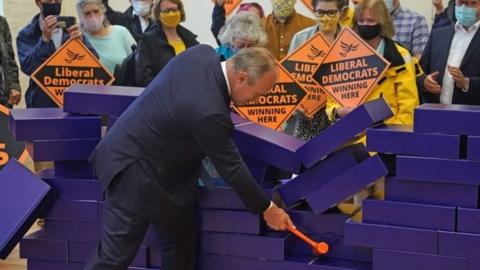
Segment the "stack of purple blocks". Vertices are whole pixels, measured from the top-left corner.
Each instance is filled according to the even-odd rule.
[[[425,104],[415,109],[415,122],[413,128],[409,126],[384,126],[367,130],[367,150],[396,155],[396,174],[385,179],[385,201],[373,200],[365,200],[363,211],[363,222],[348,221],[346,227],[346,239],[349,244],[374,248],[373,257],[373,270],[398,270],[402,269],[416,270],[425,269],[448,270],[469,270],[480,269],[480,217],[479,202],[480,170],[478,137],[480,133],[480,106],[471,106]]]

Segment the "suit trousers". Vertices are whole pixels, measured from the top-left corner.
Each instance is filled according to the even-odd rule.
[[[152,225],[159,238],[162,255],[162,269],[171,270],[194,270],[196,263],[196,208],[194,204],[188,205],[179,205],[170,199],[157,186],[149,184],[153,182],[152,175],[148,173],[140,163],[136,162],[120,173],[105,192],[106,198],[103,220],[103,228],[100,241],[94,253],[86,264],[84,270],[127,270],[137,253],[149,225]]]

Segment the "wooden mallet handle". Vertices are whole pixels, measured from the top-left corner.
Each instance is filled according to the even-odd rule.
[[[311,246],[316,254],[321,255],[328,253],[329,249],[329,245],[325,242],[315,242],[300,231],[290,226],[287,226],[288,230],[304,241]]]

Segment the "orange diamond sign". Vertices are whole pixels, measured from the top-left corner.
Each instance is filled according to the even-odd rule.
[[[302,87],[309,93],[302,103],[303,108],[306,116],[313,117],[315,113],[325,106],[327,97],[323,90],[313,78],[314,73],[327,54],[330,49],[328,41],[319,33],[317,33],[293,52],[281,61],[282,66],[287,70],[294,79],[300,83]]]
[[[234,106],[234,109],[245,118],[262,125],[276,130],[280,128],[284,122],[288,120],[297,107],[303,100],[306,96],[306,92],[290,75],[278,62],[278,66],[279,76],[277,82],[270,91],[266,95],[259,98],[257,102],[251,102],[244,106]]]
[[[225,12],[226,16],[229,16],[239,5],[242,1],[243,0],[224,0],[224,4]],[[215,2],[215,0],[212,0],[212,2]]]
[[[9,129],[9,116],[10,110],[6,106],[0,105],[0,159],[0,170],[2,170],[4,166],[9,160],[13,158],[17,159],[20,163],[25,164],[26,160],[28,157],[28,153],[25,147],[25,141],[16,141],[13,137]]]
[[[302,0],[302,1],[305,5],[306,6],[307,6],[312,12],[314,9],[312,5],[312,1],[310,0]]]
[[[101,85],[109,85],[113,83],[114,79],[113,75],[105,68],[95,56],[83,43],[80,39],[76,38],[68,41],[40,66],[31,76],[31,77],[40,87],[59,107],[63,107],[63,93],[65,89],[74,84]]]
[[[364,102],[364,101],[383,75],[388,67],[389,63],[349,28],[345,28],[334,43],[330,51],[326,56],[318,68],[313,77],[326,93],[342,106],[355,107]]]

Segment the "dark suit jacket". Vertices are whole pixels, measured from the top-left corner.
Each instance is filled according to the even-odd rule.
[[[187,204],[195,200],[196,187],[199,169],[203,158],[208,156],[224,179],[239,195],[250,210],[255,213],[261,213],[268,207],[270,202],[259,187],[242,161],[238,151],[231,137],[233,130],[229,107],[230,101],[225,77],[222,71],[219,58],[211,47],[204,45],[197,45],[177,56],[165,67],[140,96],[122,115],[96,148],[90,159],[94,164],[99,180],[105,189],[110,185],[114,177],[135,162],[142,161],[156,175],[152,180],[174,201]],[[128,181],[136,181],[139,179],[128,179]]]
[[[425,73],[418,81],[418,88],[422,89],[424,101],[428,103],[439,103],[439,96],[426,92],[424,88],[423,82],[428,74],[439,71],[439,75],[437,78],[438,83],[442,85],[445,70],[449,54],[450,48],[455,32],[454,25],[449,26],[433,30],[430,35],[429,40],[424,50],[420,63]],[[480,105],[480,52],[480,31],[477,31],[470,44],[461,63],[460,68],[464,76],[468,77],[470,81],[469,91],[465,93],[455,86],[452,102],[454,104],[473,104]]]

